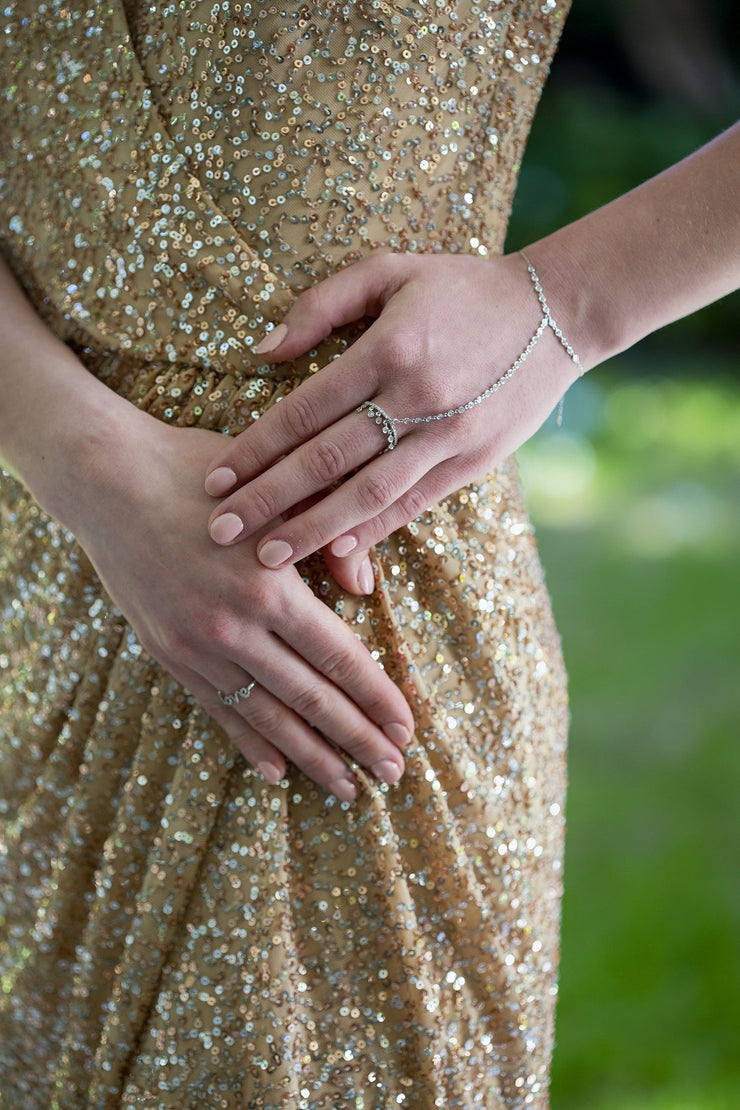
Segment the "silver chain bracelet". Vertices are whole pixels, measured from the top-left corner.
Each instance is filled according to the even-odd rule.
[[[520,368],[536,345],[545,330],[549,328],[555,335],[578,370],[579,377],[585,373],[580,360],[553,317],[536,270],[524,251],[519,251],[526,264],[529,276],[543,313],[538,326],[521,352],[505,372],[484,391],[474,398],[455,408],[431,415],[414,417],[392,417],[373,401],[364,401],[356,410],[357,414],[363,412],[379,426],[387,441],[387,445],[381,453],[386,453],[394,449],[398,442],[397,425],[419,425],[449,418],[463,414],[490,397]],[[561,423],[563,402],[561,398],[558,408],[558,423]]]

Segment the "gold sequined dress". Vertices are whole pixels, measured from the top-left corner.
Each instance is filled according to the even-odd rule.
[[[0,484],[0,1104],[4,1110],[111,1110],[119,1107],[409,1110],[546,1107],[556,985],[567,707],[560,650],[531,530],[511,461],[480,484],[450,497],[376,548],[380,587],[369,600],[343,596],[315,557],[304,569],[318,595],[341,614],[411,697],[418,729],[403,781],[394,789],[368,784],[355,804],[338,803],[293,769],[277,788],[258,779],[190,697],[144,653],[74,540],[6,474]],[[109,387],[163,421],[238,433],[286,391],[344,349],[355,333],[343,330],[305,358],[272,371],[250,352],[269,322],[279,320],[295,293],[374,249],[500,253],[523,144],[565,11],[551,0],[278,3],[6,0],[0,12],[0,233],[3,252],[44,320]]]

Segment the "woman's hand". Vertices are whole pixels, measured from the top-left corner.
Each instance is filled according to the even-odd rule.
[[[378,319],[347,353],[314,376],[213,458],[205,487],[214,496],[230,495],[211,513],[211,536],[221,544],[237,543],[290,509],[291,519],[267,529],[258,543],[259,558],[267,567],[285,566],[328,543],[334,576],[347,588],[364,590],[357,575],[367,548],[455,489],[485,474],[536,431],[576,375],[576,368],[549,327],[522,367],[493,396],[460,416],[421,425],[394,425],[401,441],[393,451],[378,457],[387,441],[381,427],[354,410],[365,401],[375,401],[391,418],[423,416],[451,410],[481,394],[516,360],[537,324],[537,305],[522,259],[515,255],[488,261],[466,255],[380,255],[359,262],[305,292],[259,350],[281,360],[303,353],[341,324],[369,315]],[[587,370],[659,329],[740,287],[740,214],[737,169],[740,150],[739,122],[701,149],[629,192],[528,247],[555,318]],[[342,571],[342,552],[353,568]]]
[[[218,544],[234,544],[261,533],[256,552],[265,567],[284,567],[325,546],[332,571],[345,588],[368,592],[366,553],[368,548],[454,490],[484,475],[537,431],[578,372],[549,327],[511,378],[492,396],[459,415],[426,423],[394,425],[399,445],[383,454],[389,440],[381,423],[356,410],[363,402],[372,401],[391,417],[424,417],[456,408],[483,393],[518,358],[543,317],[522,257],[487,260],[469,256],[380,254],[361,261],[303,293],[264,344],[274,359],[295,358],[341,325],[368,316],[378,318],[349,351],[315,375],[212,458],[205,487],[212,496],[226,496],[210,516],[210,534]],[[289,511],[290,518],[264,528]]]
[[[46,329],[0,258],[0,386],[0,464],[25,485],[39,504],[73,532],[91,559],[112,599],[130,622],[147,651],[189,689],[248,759],[273,783],[283,776],[286,758],[341,799],[351,800],[357,788],[345,761],[317,730],[385,782],[397,781],[404,767],[399,749],[410,739],[414,719],[401,693],[343,621],[315,597],[292,566],[277,575],[264,569],[255,558],[256,539],[229,553],[218,550],[204,528],[211,503],[202,489],[202,476],[222,437],[211,431],[167,426],[130,404],[89,373],[70,350]],[[247,686],[256,682],[247,699],[228,707],[218,697]]]
[[[209,502],[202,489],[202,473],[217,447],[220,435],[202,430],[171,428],[131,409],[136,421],[127,420],[125,442],[117,435],[90,459],[85,483],[74,491],[74,509],[62,511],[96,568],[111,597],[134,628],[144,648],[196,697],[252,765],[271,783],[284,777],[286,758],[338,798],[352,800],[358,787],[344,759],[316,730],[386,782],[397,781],[404,767],[399,749],[410,737],[414,722],[404,698],[343,621],[312,593],[293,566],[274,575],[258,563],[253,540],[227,554],[215,547],[205,529]],[[220,702],[218,691],[231,692],[256,682],[248,697],[229,708]]]

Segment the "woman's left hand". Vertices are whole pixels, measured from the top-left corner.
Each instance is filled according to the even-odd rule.
[[[490,260],[471,256],[377,254],[341,271],[301,294],[282,322],[268,336],[259,353],[277,361],[298,357],[343,324],[369,316],[378,318],[347,352],[314,375],[214,456],[205,486],[212,496],[222,497],[209,522],[210,536],[221,545],[237,543],[287,512],[290,517],[267,532],[257,550],[265,567],[286,566],[324,547],[333,572],[344,588],[365,594],[373,587],[362,571],[368,548],[456,489],[481,478],[539,429],[578,371],[549,327],[518,370],[490,397],[458,415],[425,423],[395,423],[398,446],[383,453],[389,441],[381,425],[356,408],[370,400],[391,417],[425,417],[457,408],[481,394],[513,364],[543,318],[523,258],[513,255]],[[569,321],[557,320],[566,335]]]

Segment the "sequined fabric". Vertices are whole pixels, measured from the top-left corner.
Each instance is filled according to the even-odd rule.
[[[338,803],[293,769],[277,788],[259,780],[183,690],[144,653],[73,540],[6,475],[0,488],[0,788],[0,1106],[9,1110],[111,1110],[118,1107],[408,1110],[545,1107],[555,1002],[567,708],[559,642],[512,462],[481,484],[447,499],[376,548],[380,588],[366,601],[341,594],[316,557],[302,567],[316,593],[346,619],[412,700],[418,731],[402,782],[388,789],[367,778],[357,803]],[[295,293],[373,249],[500,253],[523,143],[563,18],[563,6],[548,2],[282,3],[5,2],[1,13],[0,231],[4,253],[44,319],[110,387],[162,420],[238,433],[276,399],[345,348],[355,332],[346,329],[301,360],[272,372],[250,353],[269,322],[279,320]]]

